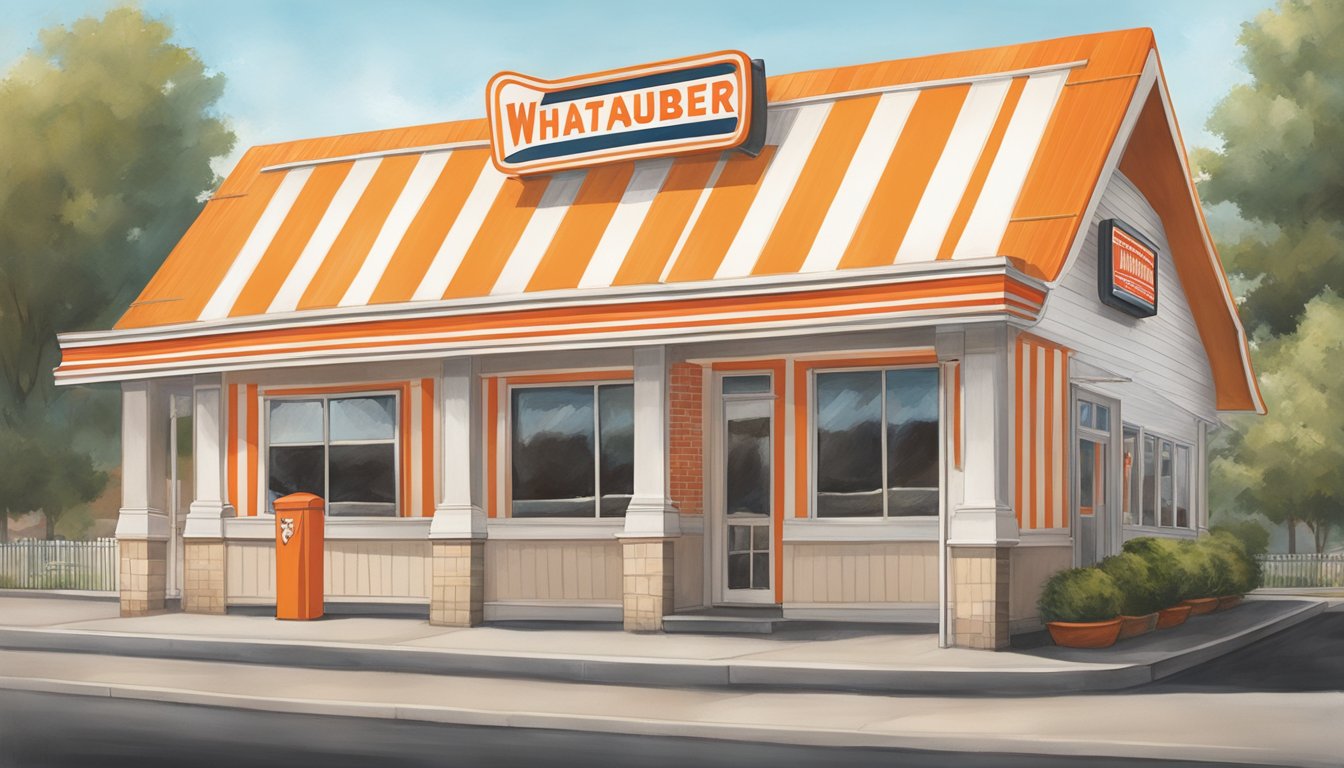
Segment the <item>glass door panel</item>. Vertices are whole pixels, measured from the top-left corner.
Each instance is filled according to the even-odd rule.
[[[769,397],[769,378],[762,376],[723,377],[723,402],[721,432],[721,494],[723,599],[728,602],[773,602],[772,565],[772,430],[773,401]]]

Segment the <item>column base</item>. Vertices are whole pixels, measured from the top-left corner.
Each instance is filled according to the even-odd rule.
[[[663,630],[663,618],[674,611],[674,541],[667,539],[624,539],[623,544],[623,569],[624,579],[623,612],[624,630],[632,632],[659,632]]]
[[[120,577],[120,615],[125,618],[165,612],[166,607],[167,540],[123,539],[119,541]]]
[[[998,650],[1010,647],[1009,591],[1010,579],[1010,548],[982,546],[953,546],[948,548],[951,561],[952,640],[955,647]]]
[[[432,588],[429,623],[433,625],[464,627],[478,626],[483,623],[485,541],[478,539],[432,540]]]
[[[182,611],[189,613],[223,615],[226,611],[225,546],[224,540],[198,540],[186,539],[184,543],[184,561],[185,581],[182,591]]]

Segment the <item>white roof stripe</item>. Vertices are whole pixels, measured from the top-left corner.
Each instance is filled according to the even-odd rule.
[[[932,260],[936,258],[951,221],[964,195],[981,153],[995,122],[1011,83],[1010,78],[975,83],[970,88],[965,101],[895,257],[897,263]]]
[[[576,198],[586,176],[585,171],[555,173],[551,178],[491,291],[492,295],[519,293],[524,292],[565,216]]]
[[[668,278],[677,262],[683,249],[720,177],[725,165],[733,150],[730,150],[721,154],[712,170],[670,255],[659,278],[659,283],[666,283]]]
[[[447,150],[422,154],[418,159],[416,165],[394,204],[360,268],[338,305],[343,306],[361,306],[367,304],[383,275],[396,249],[442,172],[451,152]]]
[[[483,167],[468,197],[412,297],[414,301],[441,300],[498,194],[506,178],[487,161]]]
[[[800,107],[785,136],[781,137],[779,148],[771,160],[757,193],[734,238],[716,272],[715,278],[738,277],[750,274],[776,225],[779,216],[793,191],[803,168],[811,155],[817,139],[831,108],[831,101]],[[770,119],[777,120],[783,116],[775,113]]]
[[[330,249],[381,163],[380,158],[355,161],[306,245],[267,310],[268,313],[294,311],[327,255]]]
[[[609,287],[615,278],[656,196],[665,181],[673,163],[671,157],[636,162],[631,179],[578,284],[579,288]]]
[[[311,174],[311,167],[288,172],[281,181],[256,224],[199,316],[198,320],[214,320],[228,317],[234,304],[268,248]]]
[[[831,271],[837,268],[869,204],[918,96],[917,90],[883,94],[857,147],[800,271],[811,272]]]
[[[1065,70],[1032,76],[1028,79],[981,192],[961,238],[953,252],[953,258],[976,258],[995,255],[1001,243],[1050,118],[1068,75]]]

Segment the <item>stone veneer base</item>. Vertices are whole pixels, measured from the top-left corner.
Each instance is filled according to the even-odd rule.
[[[441,626],[469,627],[481,625],[484,619],[484,594],[485,542],[481,540],[437,540],[432,542],[432,579],[429,624]]]

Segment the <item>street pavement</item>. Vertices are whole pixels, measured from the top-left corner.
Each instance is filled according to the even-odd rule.
[[[104,768],[239,768],[299,768],[303,766],[342,768],[433,766],[440,768],[512,767],[546,768],[638,765],[642,768],[702,768],[754,766],[850,768],[860,766],[959,766],[965,768],[1118,768],[1122,766],[1207,766],[1207,763],[962,752],[933,752],[902,749],[830,748],[546,730],[459,726],[220,709],[145,701],[129,701],[0,690],[0,768],[50,768],[96,766]]]

